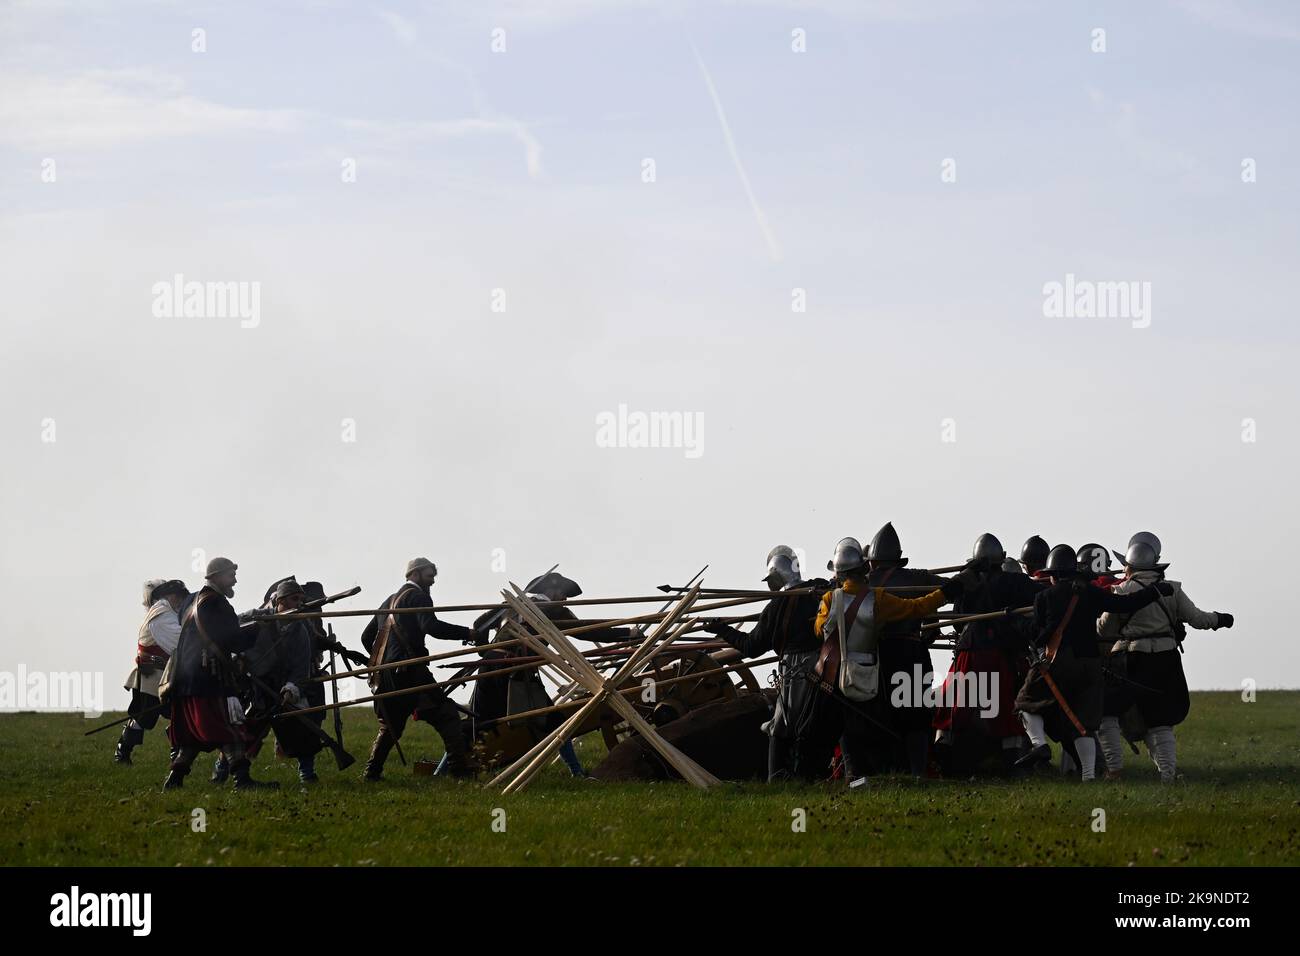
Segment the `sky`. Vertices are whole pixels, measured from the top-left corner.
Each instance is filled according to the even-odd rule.
[[[251,607],[279,576],[364,588],[350,607],[373,607],[400,584],[407,559],[426,555],[440,566],[436,602],[483,602],[557,563],[592,596],[646,593],[709,565],[708,586],[757,587],[769,548],[786,542],[820,568],[841,536],[869,537],[892,520],[915,567],[958,564],[985,530],[1016,552],[1026,537],[1122,547],[1135,530],[1155,530],[1174,577],[1201,608],[1233,612],[1235,629],[1191,633],[1183,662],[1191,688],[1300,687],[1288,572],[1297,537],[1297,224],[1300,219],[1300,8],[1286,2],[746,2],[182,3],[53,1],[0,3],[0,671],[103,672],[109,708],[124,706],[145,578],[178,576],[197,589],[205,560],[224,554],[240,564],[236,606]],[[1054,314],[1047,288],[1121,282],[1135,296],[1120,314]],[[601,429],[624,414],[679,413],[695,430],[675,447],[636,447],[635,436]],[[178,276],[204,293],[233,282],[251,308],[192,314],[163,298]],[[360,618],[335,622],[343,641],[358,644]]]

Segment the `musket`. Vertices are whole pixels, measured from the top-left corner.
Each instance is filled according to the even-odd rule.
[[[336,707],[334,718],[335,735],[341,747],[343,745],[343,734],[341,710]],[[332,625],[329,625],[327,632],[331,642],[329,672],[332,679],[335,674],[335,652],[334,648],[335,642]],[[338,684],[337,680],[331,680],[333,703],[338,705]]]

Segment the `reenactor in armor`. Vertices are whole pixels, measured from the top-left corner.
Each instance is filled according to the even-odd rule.
[[[823,642],[814,672],[822,688],[830,693],[831,704],[822,703],[818,710],[825,716],[810,729],[816,738],[811,744],[829,750],[825,742],[839,736],[844,754],[846,778],[856,782],[880,768],[873,762],[869,744],[871,730],[882,730],[882,723],[872,712],[870,706],[880,694],[889,692],[881,687],[880,631],[891,623],[925,617],[951,601],[973,579],[974,571],[965,570],[927,594],[912,598],[899,598],[884,588],[871,586],[867,556],[856,539],[844,538],[837,545],[831,564],[840,585],[823,596],[814,625]]]
[[[884,625],[880,630],[881,671],[883,684],[878,709],[885,725],[893,730],[897,738],[873,734],[884,752],[875,762],[883,766],[907,770],[915,777],[923,777],[928,769],[933,707],[915,706],[913,693],[891,693],[896,688],[908,689],[919,679],[925,689],[931,685],[933,677],[929,646],[934,641],[923,639],[920,618],[909,618]],[[947,580],[926,570],[906,567],[909,559],[903,557],[900,540],[891,522],[877,532],[870,545],[868,555],[870,570],[868,584],[873,587],[941,587]]]
[[[970,563],[976,572],[974,581],[954,600],[954,611],[962,616],[1003,612],[1003,617],[967,622],[959,629],[953,661],[943,686],[941,707],[934,720],[936,746],[944,772],[964,776],[989,758],[995,758],[1003,771],[1010,771],[1021,754],[1024,741],[1023,728],[1014,713],[1015,692],[1028,668],[1026,649],[1030,634],[1026,617],[1009,613],[1014,609],[1030,606],[1043,586],[1025,573],[1006,571],[1007,552],[994,534],[984,533],[974,542]],[[957,690],[969,687],[987,687],[997,706],[983,709],[977,700],[965,699]]]
[[[792,779],[815,780],[826,776],[826,760],[818,765],[806,759],[797,746],[799,719],[810,712],[817,691],[812,681],[812,673],[822,644],[814,626],[822,595],[830,588],[830,583],[822,579],[803,581],[797,554],[787,545],[778,545],[769,551],[763,580],[772,592],[796,591],[805,592],[767,601],[753,629],[746,634],[720,620],[707,623],[704,629],[730,643],[746,658],[756,658],[773,651],[778,655],[778,693],[773,717],[763,725],[769,739],[768,782]]]
[[[441,621],[435,615],[430,590],[436,579],[437,567],[426,558],[415,558],[406,565],[406,582],[383,602],[384,611],[373,618],[363,632],[362,642],[370,656],[370,667],[429,656],[424,637],[478,644],[481,636],[469,628]],[[402,734],[410,717],[424,721],[436,728],[443,741],[451,774],[458,777],[472,776],[468,744],[457,707],[440,689],[433,688],[376,700],[374,704],[380,727],[364,772],[364,780],[379,781],[387,757]],[[373,694],[379,694],[436,683],[426,662],[374,672],[369,678]],[[407,608],[420,609],[413,613],[386,613]]]
[[[1105,611],[1133,614],[1157,600],[1161,594],[1173,595],[1173,587],[1153,579],[1121,594],[1093,585],[1090,566],[1080,567],[1075,549],[1062,543],[1051,550],[1045,570],[1052,584],[1034,598],[1034,641],[1037,655],[1015,704],[1034,748],[1018,762],[1027,767],[1050,760],[1049,735],[1070,749],[1085,781],[1095,779],[1096,735],[1101,720],[1105,694],[1101,659],[1097,645],[1097,621]]]
[[[1187,625],[1201,630],[1233,627],[1234,619],[1230,613],[1201,611],[1186,594],[1179,582],[1165,580],[1168,563],[1160,563],[1160,540],[1146,531],[1132,540],[1124,557],[1126,576],[1114,589],[1114,594],[1130,594],[1160,583],[1172,588],[1172,594],[1165,593],[1156,601],[1132,613],[1105,611],[1097,621],[1097,634],[1113,644],[1109,663],[1118,678],[1109,686],[1098,736],[1106,765],[1106,778],[1117,779],[1122,771],[1124,738],[1144,741],[1164,783],[1176,780],[1176,751],[1173,727],[1185,720],[1190,707],[1190,697],[1181,662],[1182,644]]]

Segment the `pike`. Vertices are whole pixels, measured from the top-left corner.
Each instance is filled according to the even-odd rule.
[[[940,628],[947,626],[984,620],[993,620],[1018,615],[1030,614],[1034,610],[1031,605],[1019,608],[1013,608],[997,611],[952,617],[943,621],[921,625],[920,630],[928,630]]]
[[[306,602],[302,607],[307,608],[318,608],[355,595],[361,592],[361,586],[355,586],[348,590],[332,595]],[[83,736],[89,736],[119,725],[132,719],[132,715],[128,714],[122,718],[95,728],[84,733]],[[159,703],[134,716],[141,717],[164,709],[170,706],[170,701],[160,701]],[[259,619],[272,619],[268,617]]]
[[[445,685],[447,694],[463,685],[467,681],[455,682],[459,678],[467,677],[481,664],[475,663],[461,668]],[[505,615],[507,608],[503,603],[501,608],[491,615],[479,626],[478,631],[486,632]],[[558,561],[546,572],[538,577],[544,578],[556,570],[559,565]]]
[[[385,664],[343,672],[338,678],[358,676],[388,669],[482,652],[483,647],[502,648],[522,643],[521,638],[495,642],[490,645],[474,646],[417,658],[410,658]],[[603,630],[612,626],[645,622],[654,624],[662,619],[663,614],[652,614],[620,619],[563,630],[563,634],[570,637],[595,630]],[[693,611],[717,610],[738,605],[770,600],[780,595],[773,592],[766,592],[758,596],[730,600],[694,607]],[[545,602],[533,602],[538,606]],[[700,618],[696,620],[712,620]]]
[[[496,610],[504,609],[506,605],[499,603],[485,603],[412,608],[334,611],[297,611],[268,615],[262,619],[271,620],[282,620],[336,617],[371,616],[388,613],[401,614],[432,610],[438,613]],[[662,595],[636,595],[632,596],[601,598],[577,598],[558,601],[542,601],[534,602],[537,607],[544,607],[560,605],[575,606],[645,603],[662,602]]]

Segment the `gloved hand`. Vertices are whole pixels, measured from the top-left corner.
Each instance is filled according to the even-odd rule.
[[[1224,628],[1232,628],[1235,620],[1232,614],[1225,612],[1216,612],[1217,621],[1215,629]]]
[[[359,652],[354,651],[344,648],[341,653],[344,659],[358,667],[364,667],[369,665],[369,657]]]
[[[717,635],[721,634],[728,626],[726,623],[718,619],[706,619],[701,622],[702,629],[710,634]]]

